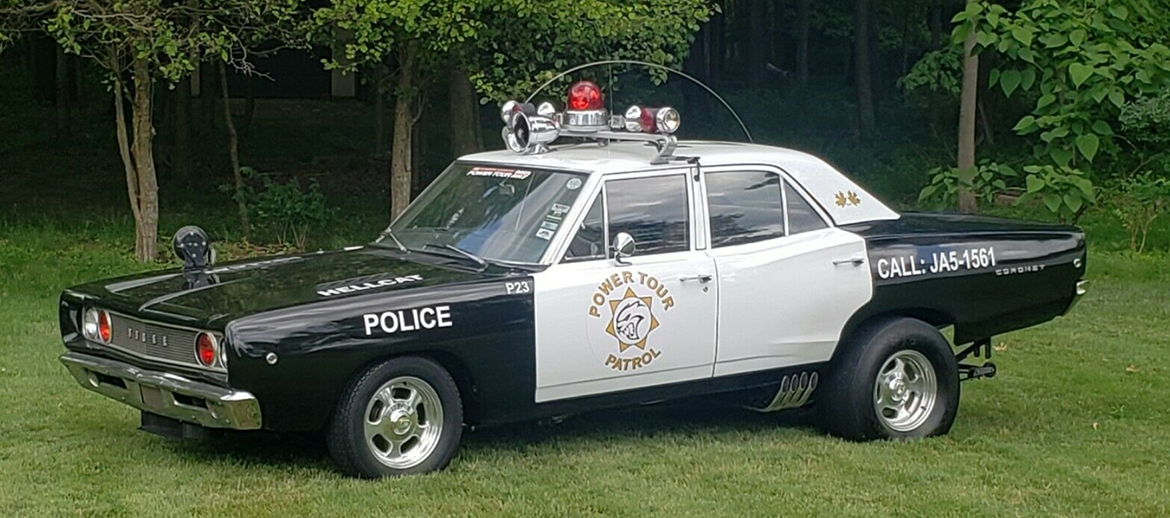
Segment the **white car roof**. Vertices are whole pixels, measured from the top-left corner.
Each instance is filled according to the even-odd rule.
[[[789,149],[755,144],[706,141],[680,141],[674,153],[674,157],[698,157],[700,165],[706,167],[740,165],[770,165],[784,170],[816,200],[838,225],[877,220],[897,219],[899,215],[822,159],[806,153]],[[651,165],[651,161],[657,154],[656,149],[648,143],[621,141],[602,146],[593,142],[554,146],[549,152],[536,154],[518,154],[507,150],[483,152],[461,157],[459,161],[502,165],[565,170],[601,175],[679,167],[682,163],[677,161],[661,165]]]

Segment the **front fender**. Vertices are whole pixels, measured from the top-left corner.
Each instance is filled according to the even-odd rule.
[[[387,358],[412,354],[431,354],[455,359],[468,368],[476,398],[504,406],[518,394],[533,394],[535,382],[533,299],[531,277],[513,276],[464,284],[356,296],[260,313],[234,321],[227,326],[226,335],[229,346],[229,376],[232,387],[253,393],[261,403],[265,429],[288,431],[321,429],[352,379],[370,365]],[[526,291],[515,288],[525,283],[530,288]]]

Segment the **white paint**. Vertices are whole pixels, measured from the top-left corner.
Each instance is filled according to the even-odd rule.
[[[540,402],[711,377],[715,356],[715,323],[718,297],[717,282],[680,281],[681,277],[702,274],[715,275],[714,261],[702,252],[692,251],[629,258],[630,265],[619,265],[610,259],[556,265],[534,275],[536,334],[536,401]],[[609,301],[621,301],[626,289],[632,289],[637,297],[650,297],[650,312],[659,324],[651,331],[638,330],[634,334],[647,340],[642,348],[631,346],[622,351],[619,339],[607,333],[606,326],[614,320]],[[616,276],[621,282],[606,295],[598,286]]]
[[[708,252],[715,260],[720,280],[718,347],[715,375],[719,376],[826,361],[832,356],[846,321],[873,296],[868,264],[833,263],[840,260],[866,256],[865,239],[834,227],[755,243],[713,249]]]
[[[691,251],[632,257],[624,265],[608,259],[557,264],[533,276],[536,330],[536,403],[712,377],[715,355],[715,336],[718,290],[713,259],[696,249]],[[565,227],[576,229],[593,193],[578,200],[583,207],[575,207]],[[693,199],[696,186],[686,169],[673,169],[670,174],[687,174],[689,196]],[[680,280],[701,275],[712,276],[710,283]],[[589,188],[599,191],[599,182],[590,182]],[[637,345],[624,344],[619,334]],[[616,324],[612,334],[606,330],[611,323]],[[633,175],[619,175],[612,179],[629,178]],[[566,231],[566,243],[573,234]]]
[[[782,169],[807,191],[838,225],[877,220],[897,219],[899,215],[867,191],[822,159],[807,153],[783,148],[753,144],[701,141],[681,141],[674,154],[678,156],[698,157],[703,168],[731,165],[769,165]],[[559,145],[548,153],[521,155],[505,150],[473,154],[460,158],[470,162],[557,169],[584,172],[594,175],[610,175],[639,171],[677,168],[678,164],[655,166],[649,164],[656,154],[655,148],[637,142],[613,142],[603,147],[592,143]],[[861,203],[842,206],[836,204],[836,194],[854,192]]]

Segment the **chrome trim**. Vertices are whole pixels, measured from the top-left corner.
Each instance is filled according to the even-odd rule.
[[[98,307],[88,307],[133,321],[139,324],[190,332],[194,334],[192,338],[191,361],[185,362],[153,355],[147,355],[114,343],[114,334],[120,330],[114,328],[113,318],[111,318],[112,333],[110,342],[104,342],[93,340],[86,340],[99,347],[109,348],[133,357],[164,364],[220,373],[227,373],[226,358],[220,358],[215,365],[208,367],[199,362],[194,345],[194,341],[200,333],[208,333],[213,337],[218,345],[222,345],[223,335],[217,332],[185,326],[146,320],[134,315]],[[219,346],[220,351],[227,349]]]
[[[798,408],[808,403],[819,382],[819,374],[814,371],[810,373],[806,371],[783,376],[777,391],[769,404],[764,407],[747,407],[751,410],[759,412],[772,412],[787,409]]]
[[[1068,306],[1061,315],[1067,315],[1083,297],[1087,292],[1087,280],[1079,280],[1076,285],[1074,295]]]
[[[71,351],[63,354],[59,359],[83,387],[141,410],[211,428],[224,428],[240,430],[252,430],[261,428],[261,412],[258,400],[248,392],[234,390],[164,372],[142,369],[123,362]],[[120,386],[112,380],[103,380],[102,376],[122,381]],[[180,401],[188,397],[192,401]]]

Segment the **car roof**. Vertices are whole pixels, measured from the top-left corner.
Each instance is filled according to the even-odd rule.
[[[767,165],[783,169],[829,214],[837,225],[869,221],[899,218],[898,214],[825,161],[810,154],[785,148],[757,144],[711,141],[680,141],[672,156],[677,157],[697,157],[702,167],[712,167],[738,165]],[[459,161],[466,162],[572,171],[598,175],[604,175],[680,167],[679,160],[657,166],[650,163],[658,154],[654,146],[645,142],[617,141],[603,146],[595,142],[587,142],[554,146],[546,153],[520,154],[506,150],[485,152],[463,156]]]

